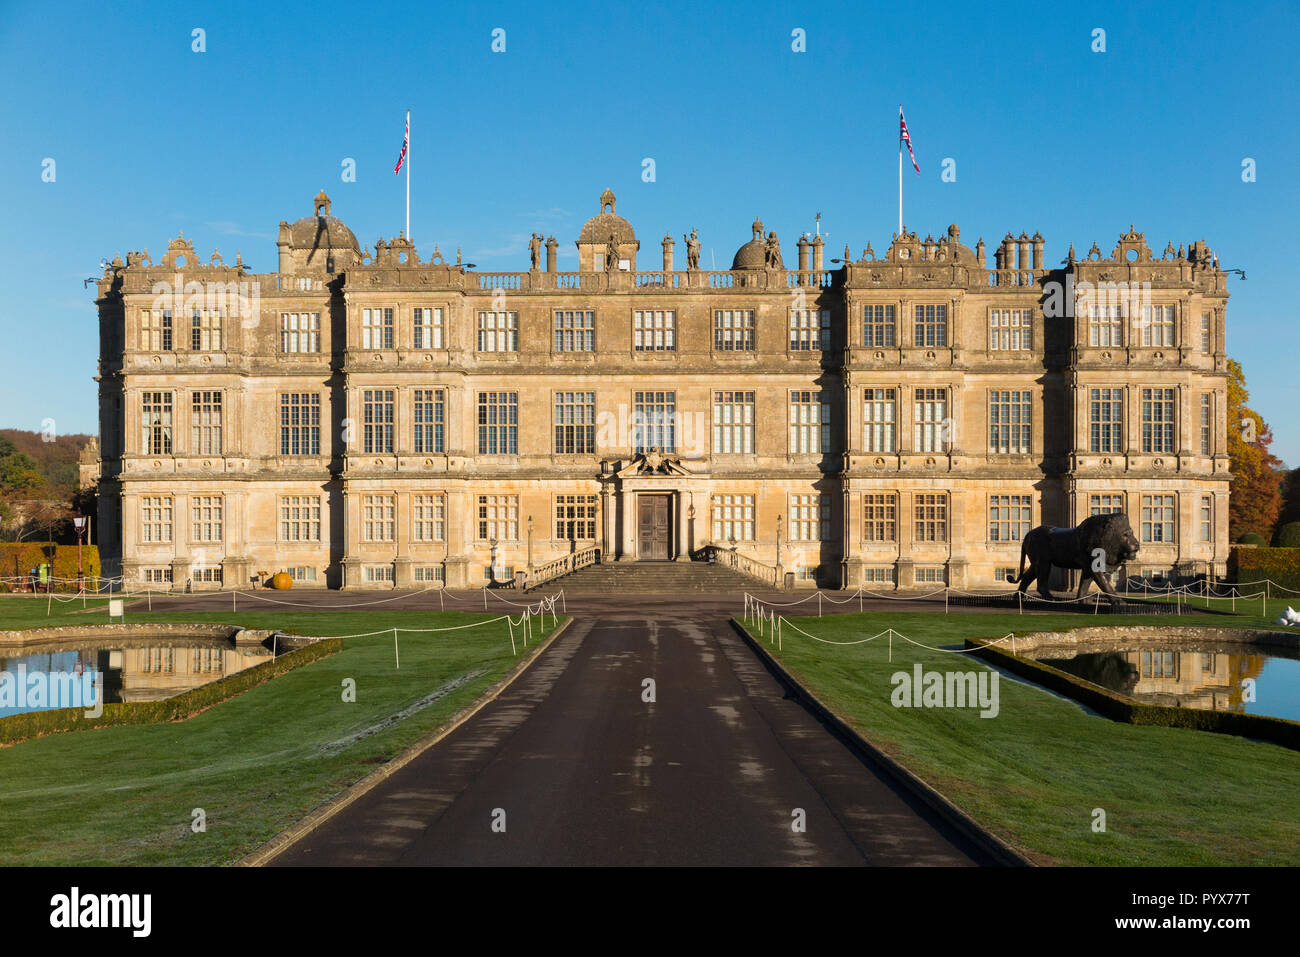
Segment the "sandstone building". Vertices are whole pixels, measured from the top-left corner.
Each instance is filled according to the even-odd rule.
[[[1042,236],[1008,235],[992,250],[964,245],[956,225],[938,238],[896,235],[886,250],[826,261],[821,237],[801,237],[789,266],[775,234],[756,221],[728,270],[699,269],[699,237],[683,236],[686,269],[677,268],[675,238],[655,240],[654,264],[608,190],[577,237],[578,271],[557,270],[557,239],[533,236],[527,272],[485,274],[435,253],[425,261],[403,237],[363,250],[322,191],[311,215],[279,226],[277,272],[258,275],[215,254],[204,264],[186,239],[174,239],[156,265],[145,251],[113,260],[97,286],[101,336],[98,538],[107,574],[123,573],[129,585],[231,587],[286,569],[301,587],[477,587],[576,553],[608,561],[685,560],[711,544],[736,553],[748,570],[836,588],[995,588],[1018,563],[1020,537],[1036,523],[1073,524],[1095,511],[1125,510],[1143,545],[1134,573],[1223,573],[1227,555],[1225,275],[1203,241],[1155,255],[1131,226],[1113,248],[1045,267]]]

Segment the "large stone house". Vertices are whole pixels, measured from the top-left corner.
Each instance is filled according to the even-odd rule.
[[[311,215],[279,225],[277,272],[253,275],[242,263],[202,262],[179,236],[156,264],[145,251],[114,260],[98,284],[101,347],[98,539],[106,571],[134,584],[230,588],[284,569],[303,587],[477,587],[577,552],[606,561],[686,560],[712,545],[735,552],[750,570],[846,588],[997,588],[1018,563],[1020,538],[1034,524],[1072,524],[1097,511],[1125,510],[1143,544],[1131,573],[1223,573],[1227,552],[1225,273],[1202,241],[1155,255],[1131,226],[1113,248],[1045,267],[1042,236],[1005,236],[988,261],[984,241],[965,246],[955,225],[937,239],[904,231],[885,250],[825,261],[821,237],[800,237],[793,266],[759,221],[727,270],[700,269],[698,236],[682,237],[687,269],[675,268],[675,238],[661,239],[662,262],[646,264],[636,233],[607,190],[577,237],[578,271],[558,271],[556,238],[532,237],[528,271],[485,274],[435,251],[427,260],[403,237],[363,250],[322,191]]]

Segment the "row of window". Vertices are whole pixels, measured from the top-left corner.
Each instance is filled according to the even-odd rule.
[[[714,542],[749,542],[757,539],[756,495],[741,493],[711,495],[711,528]],[[476,498],[475,531],[477,541],[519,541],[519,495],[483,494]],[[553,497],[554,540],[591,541],[597,538],[597,495],[568,493]],[[1019,543],[1033,526],[1032,495],[989,495],[987,541]],[[832,539],[830,495],[793,494],[789,497],[787,533],[789,541],[822,541]],[[321,500],[314,496],[281,496],[279,508],[279,542],[321,542]],[[923,492],[912,495],[912,529],[914,542],[945,542],[949,540],[949,497],[947,492]],[[863,542],[897,542],[900,518],[897,492],[871,492],[863,494]],[[1146,543],[1175,542],[1177,502],[1174,494],[1145,494],[1140,496],[1139,538]],[[410,522],[411,541],[418,543],[446,541],[446,499],[443,493],[418,493],[411,496]],[[362,495],[362,539],[367,542],[394,542],[396,537],[397,501],[392,493],[371,493]],[[223,535],[223,497],[219,495],[190,496],[191,542],[221,542]],[[140,536],[143,544],[173,541],[173,497],[162,495],[141,498]],[[1199,541],[1212,541],[1214,529],[1213,496],[1201,495],[1198,502]],[[1092,515],[1123,511],[1122,494],[1090,494],[1088,507]]]
[[[992,390],[988,394],[988,454],[1027,454],[1031,452],[1032,394],[1029,390]],[[679,425],[675,391],[634,391],[631,441],[636,451],[677,452]],[[597,417],[594,391],[553,392],[554,454],[592,454],[596,451]],[[755,392],[733,390],[713,392],[712,429],[714,454],[753,454],[755,436]],[[477,452],[486,455],[518,454],[519,394],[509,390],[477,393]],[[788,393],[789,453],[819,454],[831,448],[830,406],[826,393],[799,389]],[[282,455],[320,455],[321,397],[314,393],[285,393],[280,396],[280,450]],[[949,389],[940,387],[913,389],[914,452],[944,452],[954,444],[955,424],[949,414]],[[1140,451],[1166,455],[1177,450],[1177,390],[1173,388],[1140,389]],[[1088,390],[1088,452],[1120,453],[1126,448],[1123,388],[1111,387]],[[361,450],[366,453],[393,453],[396,447],[396,389],[382,388],[361,390]],[[897,452],[898,389],[871,386],[863,391],[863,452]],[[415,389],[412,396],[412,449],[417,455],[445,451],[446,397],[444,389]],[[222,454],[223,405],[221,391],[191,392],[191,454]],[[173,393],[142,392],[142,447],[144,455],[173,453]],[[1213,394],[1199,395],[1198,426],[1200,453],[1212,454],[1214,433]]]
[[[1088,345],[1099,347],[1123,347],[1129,338],[1135,346],[1168,347],[1179,345],[1174,305],[1145,306],[1133,317],[1121,304],[1087,307]],[[907,344],[918,347],[947,347],[951,341],[948,304],[915,304],[909,329],[900,328],[896,304],[867,304],[862,307],[862,345],[870,349]],[[1034,310],[993,308],[988,311],[987,347],[990,351],[1021,352],[1031,350]],[[633,310],[630,322],[634,352],[677,351],[677,313],[673,310]],[[719,352],[754,352],[757,347],[754,309],[721,309],[713,311],[713,350]],[[552,315],[552,349],[556,352],[595,352],[595,311],[553,310]],[[516,311],[486,310],[477,312],[476,349],[481,352],[514,352],[519,350],[519,315]],[[830,311],[798,308],[789,310],[787,345],[790,352],[830,349]],[[280,352],[288,354],[321,353],[320,312],[285,312],[280,317]],[[397,346],[395,307],[362,308],[360,347],[364,350],[389,350]],[[416,349],[444,349],[447,341],[443,307],[413,307],[411,313],[409,347]],[[178,344],[171,310],[140,310],[141,350],[172,351]],[[191,316],[189,346],[194,351],[219,351],[222,347],[222,316],[220,310],[196,309]],[[1214,347],[1210,312],[1200,315],[1199,350],[1208,354]]]

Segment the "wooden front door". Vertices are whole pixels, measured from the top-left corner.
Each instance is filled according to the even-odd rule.
[[[643,560],[665,560],[669,559],[670,496],[666,494],[643,494],[638,496],[638,559]]]

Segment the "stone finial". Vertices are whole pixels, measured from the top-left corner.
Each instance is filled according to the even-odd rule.
[[[600,211],[602,215],[606,212],[606,206],[610,214],[614,214],[615,210],[615,195],[610,188],[606,188],[602,193],[600,197]]]
[[[763,239],[764,231],[764,225],[761,220],[762,219],[757,217],[751,227],[753,239],[758,240]]]
[[[314,215],[318,216],[330,216],[331,201],[329,197],[322,188],[314,199]]]
[[[1072,241],[1069,246],[1067,257],[1067,263],[1072,264],[1076,262],[1076,256],[1074,247]]]

